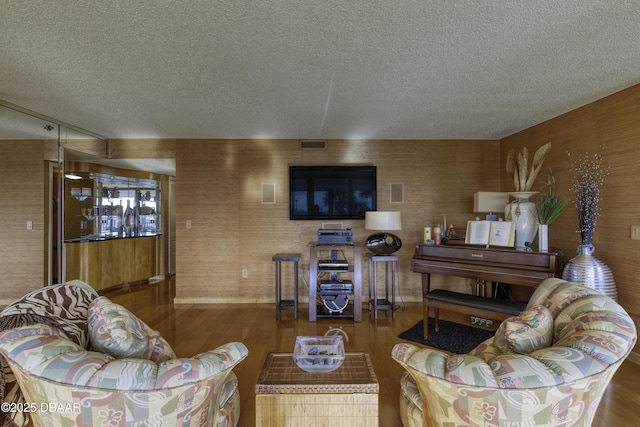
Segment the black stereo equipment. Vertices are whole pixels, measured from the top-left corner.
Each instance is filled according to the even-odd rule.
[[[347,260],[328,259],[326,260],[322,260],[318,261],[318,270],[342,270],[347,271],[349,267]]]
[[[318,245],[353,245],[353,234],[352,229],[348,228],[349,229],[318,229]]]
[[[320,291],[322,294],[327,293],[335,294],[342,293],[349,293],[349,294],[353,293],[353,284],[350,282],[341,281],[337,282],[331,281],[321,281],[320,286]]]

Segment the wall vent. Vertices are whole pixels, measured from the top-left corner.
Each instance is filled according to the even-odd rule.
[[[326,141],[324,140],[301,140],[300,143],[300,148],[303,149],[325,149],[326,147]]]

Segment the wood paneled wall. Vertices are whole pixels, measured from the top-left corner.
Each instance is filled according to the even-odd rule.
[[[301,300],[308,297],[308,277],[309,243],[317,239],[317,232],[323,221],[289,221],[288,170],[289,165],[374,164],[378,171],[378,210],[401,210],[403,229],[397,233],[404,243],[399,255],[400,297],[407,301],[421,301],[420,276],[410,271],[410,261],[416,244],[422,240],[423,226],[440,224],[446,215],[448,223],[463,228],[468,220],[473,218],[473,194],[478,191],[497,191],[499,186],[499,171],[496,166],[499,155],[499,141],[453,141],[329,140],[324,150],[301,149],[299,140],[182,140],[176,144],[176,218],[177,224],[176,303],[206,302],[274,302],[274,267],[271,257],[278,252],[300,252],[304,277],[300,285]],[[343,221],[343,228],[352,227],[356,241],[363,242],[369,234],[362,221]],[[263,183],[274,183],[276,190],[276,204],[261,204],[261,188]],[[404,187],[404,203],[390,203],[390,183],[402,183]],[[435,286],[450,287],[466,287],[466,282],[461,279],[443,277],[435,279]],[[241,270],[247,268],[250,276],[242,279]],[[186,228],[187,221],[191,221],[191,229]],[[291,283],[290,277],[285,277],[285,283]]]
[[[50,151],[49,146],[58,142],[44,141],[16,141],[2,140],[0,144],[0,216],[2,223],[0,229],[0,304],[5,304],[16,299],[27,291],[41,287],[45,284],[45,276],[43,266],[45,255],[46,230],[48,226],[45,222],[45,201],[46,189],[45,184],[46,156]],[[27,221],[33,221],[33,230],[27,230]]]
[[[613,271],[618,290],[620,304],[638,321],[640,314],[640,294],[637,283],[640,272],[640,240],[631,240],[631,225],[640,225],[640,195],[637,187],[640,177],[640,84],[632,87],[503,139],[500,146],[501,158],[505,159],[509,149],[515,148],[516,152],[526,146],[530,153],[548,141],[552,141],[552,151],[544,163],[554,169],[557,184],[556,192],[571,199],[572,204],[549,228],[549,246],[562,249],[566,260],[576,255],[576,249],[580,242],[579,228],[571,186],[570,160],[578,155],[587,153],[591,156],[596,153],[603,155],[603,168],[610,168],[601,192],[601,215],[598,221],[593,242],[595,249],[594,255],[606,262]],[[513,188],[507,176],[504,161],[501,167],[501,190],[510,192]],[[546,176],[542,174],[534,190],[547,192],[543,185]]]
[[[175,158],[175,139],[113,139],[108,141],[106,151],[110,154],[109,158],[116,159],[171,159]]]

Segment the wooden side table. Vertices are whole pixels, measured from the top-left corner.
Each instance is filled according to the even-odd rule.
[[[309,373],[299,368],[294,362],[292,353],[268,353],[255,388],[256,398],[256,426],[269,427],[298,426],[312,426],[377,427],[379,423],[378,408],[378,398],[379,386],[368,353],[364,352],[346,353],[343,365],[335,371],[326,373]]]
[[[374,319],[378,319],[378,310],[390,310],[394,319],[396,317],[395,310],[395,279],[398,256],[394,255],[379,255],[367,254],[369,262],[369,310],[374,312]],[[385,291],[384,298],[378,298],[377,293],[377,263],[384,263],[385,269]],[[391,283],[391,299],[389,299],[389,286]],[[391,265],[391,272],[388,270]]]
[[[294,319],[297,319],[298,309],[298,266],[300,258],[300,253],[277,253],[271,258],[275,263],[275,284],[276,320],[280,319],[279,318],[280,311],[285,310],[294,310]],[[293,262],[294,288],[293,295],[293,299],[282,299],[282,262]]]

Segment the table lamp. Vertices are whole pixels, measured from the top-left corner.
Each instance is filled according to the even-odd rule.
[[[377,230],[378,232],[370,235],[365,242],[367,249],[377,255],[389,255],[400,249],[402,244],[400,238],[393,234],[386,232],[390,230],[393,231],[402,229],[401,222],[401,214],[397,211],[367,211],[365,214],[365,230]]]
[[[486,220],[491,221],[497,221],[497,215],[493,212],[504,212],[505,208],[509,201],[509,197],[508,193],[496,192],[476,192],[474,195],[474,213],[486,213]]]

